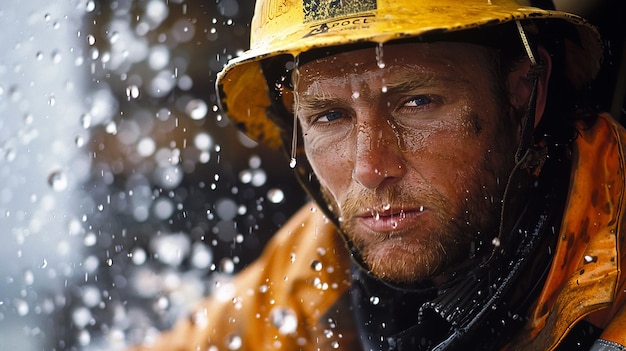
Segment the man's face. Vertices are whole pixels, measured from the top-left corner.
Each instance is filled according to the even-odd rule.
[[[359,250],[365,262],[374,274],[391,281],[414,282],[427,279],[442,280],[461,266],[469,263],[476,247],[489,243],[497,235],[502,195],[513,162],[517,139],[517,125],[497,92],[501,86],[495,80],[492,67],[493,59],[487,50],[475,45],[457,43],[387,45],[382,50],[368,49],[347,52],[309,62],[301,66],[296,84],[296,110],[303,129],[306,155],[321,183],[324,195],[338,217],[344,231]]]

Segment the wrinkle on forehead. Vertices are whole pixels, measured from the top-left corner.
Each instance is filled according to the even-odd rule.
[[[321,108],[345,100],[333,94],[338,89],[349,89],[350,95],[354,98],[365,98],[375,92],[380,92],[384,89],[384,93],[391,94],[409,93],[418,89],[440,86],[445,83],[464,84],[470,84],[463,76],[455,73],[453,69],[449,70],[447,74],[438,74],[433,70],[417,64],[407,64],[405,65],[389,65],[383,69],[377,68],[367,69],[360,73],[351,73],[340,76],[333,75],[332,72],[322,73],[318,71],[315,77],[303,77],[299,83],[299,108]],[[371,84],[376,81],[376,85]]]
[[[384,68],[379,65],[379,54],[372,48],[349,51],[331,56],[323,57],[308,62],[299,67],[300,78],[314,80],[335,77],[348,77],[353,74],[360,75],[370,72],[387,72],[386,68],[390,66],[407,67],[407,69],[426,72],[424,66],[431,66],[443,71],[453,71],[467,62],[480,62],[484,56],[484,51],[478,48],[484,48],[473,44],[447,42],[445,43],[421,43],[388,45],[384,47]]]

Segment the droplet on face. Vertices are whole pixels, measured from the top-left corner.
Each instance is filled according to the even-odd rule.
[[[385,64],[383,58],[383,44],[381,43],[379,43],[376,48],[376,61],[379,68],[381,68],[381,69],[385,67]]]

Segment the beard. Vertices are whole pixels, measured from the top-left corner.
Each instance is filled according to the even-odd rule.
[[[387,281],[397,283],[417,283],[430,282],[439,284],[477,265],[493,251],[492,241],[498,234],[501,203],[504,186],[500,181],[502,174],[508,174],[508,165],[496,170],[491,167],[485,168],[490,163],[486,161],[472,170],[466,170],[460,176],[458,184],[451,196],[447,197],[433,187],[424,183],[395,185],[374,191],[355,185],[346,193],[345,200],[339,204],[327,189],[322,186],[322,192],[332,211],[339,220],[341,229],[349,241],[358,251],[364,267],[376,276]],[[385,216],[387,220],[401,222],[405,219],[404,208],[422,211],[417,224],[406,228],[384,232],[365,230],[357,224],[361,214],[368,213],[374,218]],[[396,209],[390,214],[388,209]]]

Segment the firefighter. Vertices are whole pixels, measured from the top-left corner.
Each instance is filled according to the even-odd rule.
[[[218,76],[217,86],[222,109],[238,127],[258,142],[284,151],[296,175],[312,200],[275,234],[259,259],[205,300],[186,319],[142,347],[148,349],[179,350],[626,350],[625,280],[623,276],[625,169],[622,127],[608,115],[588,107],[585,91],[601,67],[603,46],[595,27],[575,15],[518,4],[514,0],[296,1],[259,0],[251,26],[251,48],[230,62]]]

